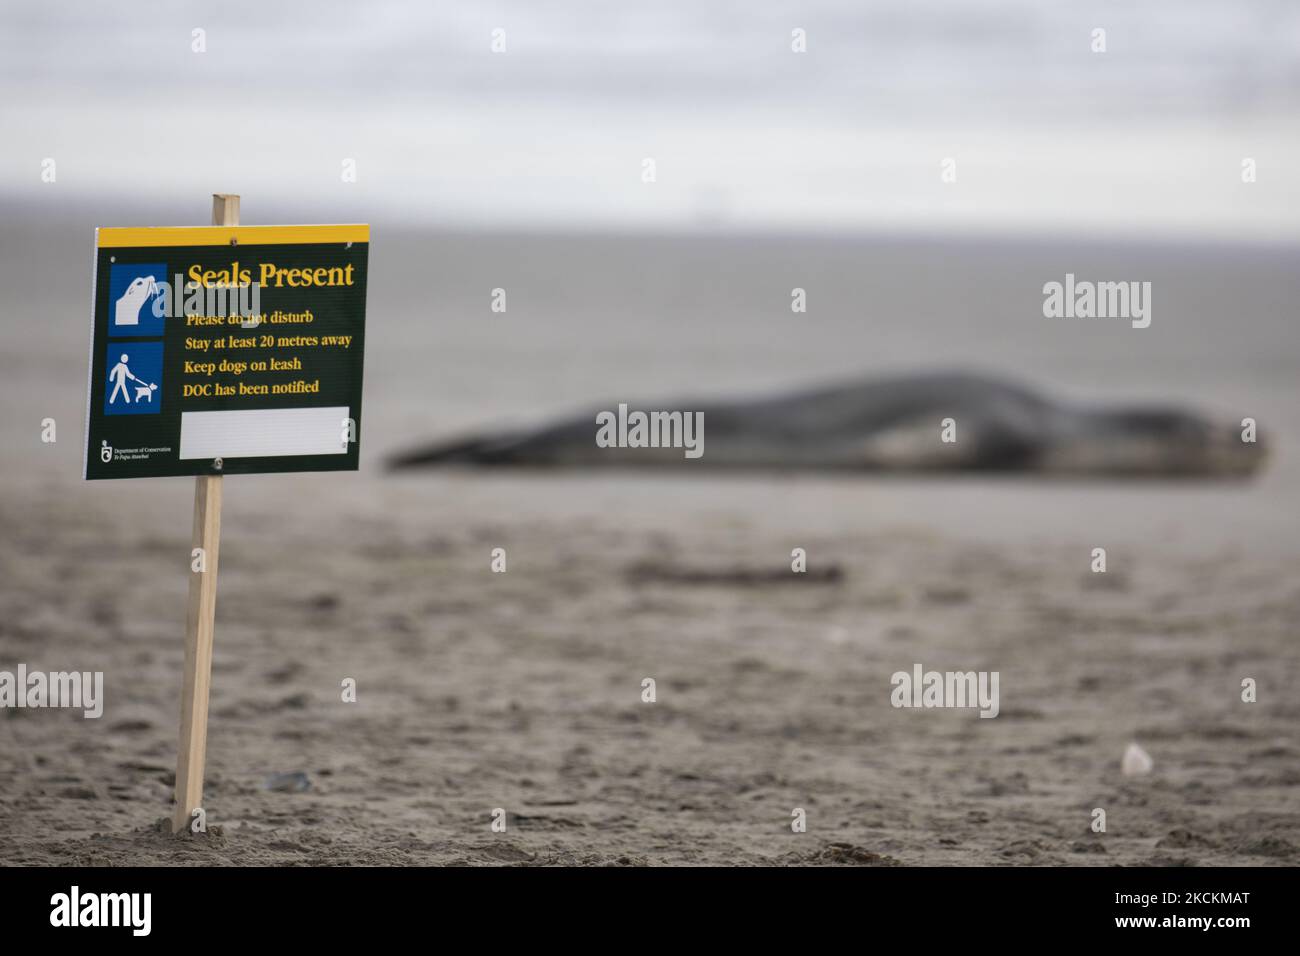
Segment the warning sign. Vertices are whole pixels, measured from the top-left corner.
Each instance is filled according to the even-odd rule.
[[[84,476],[89,479],[357,469],[359,447],[369,226],[363,225],[321,226],[222,226],[183,228],[105,228],[97,230]]]

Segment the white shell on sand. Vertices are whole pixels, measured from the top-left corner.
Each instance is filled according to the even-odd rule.
[[[1121,766],[1123,774],[1129,776],[1144,775],[1150,773],[1153,767],[1153,761],[1150,755],[1135,742],[1129,744],[1123,755]]]

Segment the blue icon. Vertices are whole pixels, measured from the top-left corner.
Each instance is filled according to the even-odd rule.
[[[158,414],[161,408],[161,394],[163,342],[120,342],[108,342],[105,366],[107,370],[104,415],[125,415]]]
[[[154,303],[160,303],[161,289],[167,278],[167,267],[165,263],[148,264],[111,264],[109,288],[109,337],[158,337],[164,334],[163,324],[165,316],[154,314]]]

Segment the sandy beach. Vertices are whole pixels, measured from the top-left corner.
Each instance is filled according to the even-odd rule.
[[[1299,426],[1295,425],[1294,251],[1288,248],[716,236],[606,237],[415,233],[375,226],[361,473],[227,478],[206,786],[207,838],[167,835],[176,754],[192,486],[189,480],[80,481],[88,288],[57,279],[87,255],[89,218],[5,230],[0,255],[7,333],[0,364],[0,572],[0,668],[104,671],[106,702],[98,721],[70,711],[0,710],[0,864],[691,864],[1294,865],[1300,857],[1300,675]],[[954,480],[445,471],[386,475],[381,459],[407,446],[491,424],[536,421],[595,401],[731,394],[907,367],[980,367],[1093,401],[1155,396],[1261,421],[1275,454],[1264,474],[1247,484],[1045,483],[1026,478]],[[1040,286],[1067,271],[1151,276],[1158,295],[1151,329],[1053,324],[1042,318]],[[892,708],[890,674],[914,666],[1000,672],[1001,713]],[[1122,776],[1120,756],[1136,740],[1155,761],[1148,776]],[[811,287],[809,315],[789,314],[789,288]],[[510,312],[492,315],[489,291],[508,287]],[[809,575],[789,574],[791,549],[807,550]],[[411,277],[432,262],[437,300]],[[1108,549],[1107,574],[1088,570],[1096,546]],[[40,442],[43,418],[57,419],[58,442]],[[509,555],[506,574],[489,570],[494,547]],[[1258,680],[1258,702],[1240,700],[1245,677]],[[806,810],[807,833],[791,832],[793,809]],[[506,833],[490,830],[493,809],[506,810]],[[1106,833],[1091,831],[1094,808],[1106,809]],[[356,680],[357,702],[341,701],[344,679]],[[656,702],[642,702],[643,679],[656,680]]]

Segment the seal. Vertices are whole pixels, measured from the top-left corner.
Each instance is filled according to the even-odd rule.
[[[629,467],[881,472],[999,472],[1088,477],[1237,478],[1252,475],[1268,456],[1264,443],[1243,441],[1241,425],[1211,420],[1195,411],[1173,406],[1079,406],[1049,399],[1030,388],[980,374],[959,372],[910,374],[744,401],[679,402],[656,406],[702,413],[708,441],[703,456],[685,459],[680,449],[645,447],[600,447],[595,439],[599,412],[528,430],[481,435],[405,452],[389,460],[392,468],[447,465],[584,468]]]

